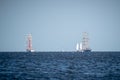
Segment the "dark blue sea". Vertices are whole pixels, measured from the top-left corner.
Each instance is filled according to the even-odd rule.
[[[70,52],[35,52],[31,53],[23,52],[0,52],[0,80],[120,80],[120,52],[92,52],[88,53]]]

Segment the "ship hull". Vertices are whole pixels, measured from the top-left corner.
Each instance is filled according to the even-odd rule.
[[[27,50],[27,52],[34,52],[34,50]]]
[[[83,52],[91,52],[91,50],[83,50]]]

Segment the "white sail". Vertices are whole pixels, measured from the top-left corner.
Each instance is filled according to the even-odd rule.
[[[80,50],[81,52],[83,48],[82,47],[82,43],[80,43]]]
[[[77,42],[76,49],[78,52],[79,50],[79,44]]]

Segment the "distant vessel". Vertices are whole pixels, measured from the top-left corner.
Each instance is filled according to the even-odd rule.
[[[83,34],[82,43],[82,51],[85,52],[91,52],[91,48],[89,46],[89,42],[88,33],[84,32]]]
[[[29,52],[34,52],[34,50],[32,48],[32,35],[30,34],[28,34],[27,39],[27,47],[26,51]]]
[[[76,51],[79,52],[77,51],[82,52],[91,52],[91,48],[89,46],[89,42],[88,33],[84,32],[83,35],[82,42],[79,44],[78,42],[76,46]]]

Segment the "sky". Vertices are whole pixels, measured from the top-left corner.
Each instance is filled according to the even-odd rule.
[[[26,49],[26,38],[27,34],[31,33],[32,35],[32,42],[33,48],[37,51],[75,51],[76,45],[79,41],[80,43],[82,39],[82,33],[86,31],[89,35],[90,48],[94,51],[120,51],[120,0],[0,0],[0,51],[25,51]]]

